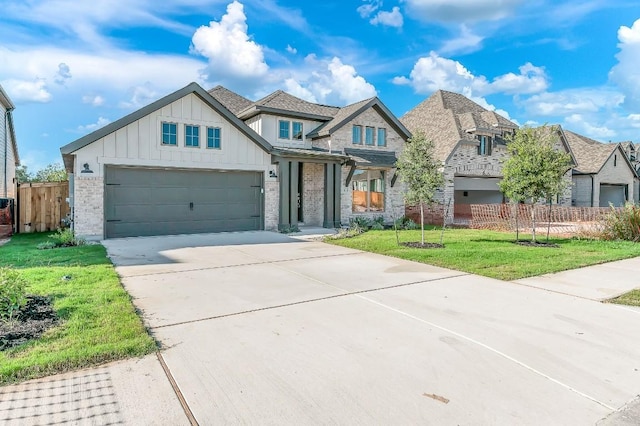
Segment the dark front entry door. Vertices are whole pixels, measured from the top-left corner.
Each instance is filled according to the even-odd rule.
[[[298,172],[298,186],[297,203],[298,207],[297,212],[298,218],[298,222],[304,222],[303,211],[303,202],[304,202],[302,194],[303,194],[303,181],[304,183],[303,174],[303,163],[300,162]]]

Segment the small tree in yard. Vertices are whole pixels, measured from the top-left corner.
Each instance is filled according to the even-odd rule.
[[[508,141],[507,148],[509,158],[503,163],[503,179],[499,184],[502,192],[511,200],[517,203],[529,200],[533,205],[540,200],[549,201],[563,192],[566,186],[563,176],[571,166],[571,156],[567,153],[558,151],[555,146],[559,136],[552,127],[545,126],[538,128],[525,127],[517,131],[513,137]],[[531,215],[532,227],[532,241],[536,243],[535,220],[535,210],[532,205]]]
[[[434,147],[433,142],[427,139],[424,133],[417,133],[408,140],[396,164],[398,175],[406,187],[404,196],[407,203],[419,206],[420,210],[421,230],[422,228],[421,241],[423,246],[425,242],[424,233],[424,209],[425,205],[430,206],[434,203],[436,189],[442,186],[444,182],[443,175],[440,162],[434,159]]]

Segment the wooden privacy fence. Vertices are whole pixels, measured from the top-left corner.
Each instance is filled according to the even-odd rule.
[[[55,230],[61,227],[62,221],[70,214],[70,208],[67,200],[69,196],[69,182],[63,182],[27,183],[20,184],[18,191],[18,232],[31,233]]]

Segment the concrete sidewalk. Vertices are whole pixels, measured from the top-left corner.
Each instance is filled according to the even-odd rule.
[[[152,354],[138,359],[132,359],[111,363],[95,368],[81,370],[47,377],[9,386],[0,387],[0,424],[7,426],[33,424],[119,424],[130,425],[147,424],[170,425],[188,425],[189,423],[175,393],[170,384],[156,355]]]
[[[635,289],[640,288],[640,256],[629,259],[560,272],[512,281],[518,284],[524,285],[564,294],[571,295],[596,301],[602,301],[616,297]]]

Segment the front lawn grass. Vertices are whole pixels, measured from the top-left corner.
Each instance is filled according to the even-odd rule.
[[[52,296],[54,308],[61,320],[61,324],[45,333],[42,337],[17,347],[0,352],[0,385],[67,371],[134,356],[144,355],[156,350],[156,344],[144,327],[106,254],[105,248],[99,244],[43,250],[36,249],[37,244],[48,240],[49,233],[19,234],[12,237],[11,241],[0,247],[0,267],[5,266],[17,269],[29,283],[28,293]]]
[[[511,280],[582,267],[611,261],[640,256],[640,244],[626,241],[607,241],[554,238],[550,238],[550,242],[557,244],[559,248],[525,246],[514,244],[515,235],[511,233],[466,229],[446,229],[443,241],[445,248],[411,248],[397,245],[395,232],[391,230],[379,231],[369,231],[356,237],[325,241],[338,245],[443,267],[504,280]],[[400,242],[413,242],[420,241],[420,231],[400,231]],[[426,233],[425,242],[439,242],[440,230],[431,228]],[[530,239],[530,236],[521,234],[521,239]],[[538,238],[540,242],[546,238]]]

